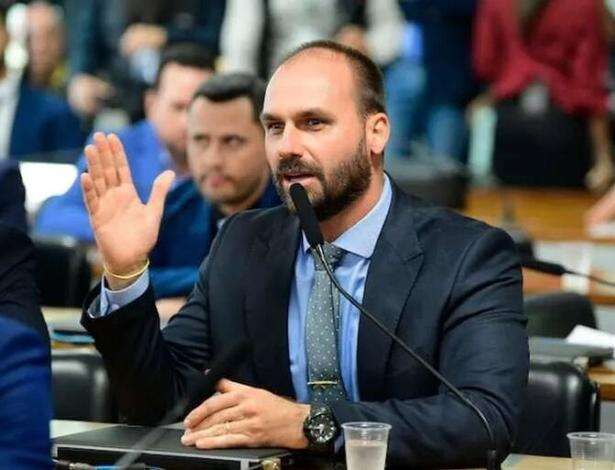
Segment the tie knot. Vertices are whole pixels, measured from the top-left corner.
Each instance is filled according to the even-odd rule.
[[[327,243],[325,243],[323,247],[323,251],[327,262],[332,269],[334,269],[340,260],[343,255],[344,250],[334,245]],[[315,267],[316,271],[324,271],[325,269],[320,259],[316,253],[312,249],[312,255],[314,259]]]

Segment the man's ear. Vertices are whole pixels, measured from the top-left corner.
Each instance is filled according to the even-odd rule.
[[[372,155],[381,155],[383,154],[390,135],[390,125],[388,117],[385,113],[376,113],[368,117],[366,121],[366,144],[368,149]]]
[[[151,114],[151,110],[155,104],[155,102],[158,96],[156,88],[149,88],[144,94],[143,100],[144,102],[144,112],[145,116],[149,119]]]

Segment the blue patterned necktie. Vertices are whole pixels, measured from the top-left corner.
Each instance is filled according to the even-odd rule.
[[[308,368],[308,386],[311,402],[316,403],[329,404],[336,401],[347,400],[341,376],[338,356],[339,294],[330,280],[320,259],[315,252],[311,251],[315,266],[314,283],[309,298],[306,325],[306,344]],[[344,251],[336,246],[326,243],[323,248],[326,259],[332,271],[343,255]]]

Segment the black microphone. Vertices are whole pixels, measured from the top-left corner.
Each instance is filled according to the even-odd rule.
[[[324,239],[319,226],[318,221],[313,208],[309,200],[307,193],[301,184],[295,183],[290,186],[290,195],[294,205],[304,233],[311,248],[315,249],[324,244]]]
[[[537,258],[521,256],[521,265],[526,268],[539,272],[552,275],[561,276],[565,274],[573,275],[585,278],[604,285],[615,287],[615,283],[595,276],[594,275],[582,273],[565,268],[563,265],[556,263],[539,260]]]
[[[324,239],[319,227],[314,210],[310,203],[305,190],[298,182],[290,186],[290,194],[303,230],[310,245],[316,252],[324,266],[327,273],[333,284],[340,293],[355,307],[376,326],[416,361],[442,383],[466,406],[478,416],[489,437],[491,447],[487,451],[487,470],[500,470],[500,464],[497,453],[497,448],[493,432],[489,423],[481,410],[462,394],[462,392],[413,350],[401,339],[391,331],[357,301],[339,284],[326,260],[323,250]]]
[[[141,455],[143,451],[154,445],[164,436],[165,430],[164,425],[179,420],[187,406],[202,402],[204,397],[208,397],[214,394],[217,382],[236,371],[248,358],[252,350],[251,343],[244,339],[232,345],[217,357],[205,374],[196,376],[188,386],[186,396],[181,400],[170,410],[164,416],[155,427],[120,457],[114,465],[123,468],[129,468]]]

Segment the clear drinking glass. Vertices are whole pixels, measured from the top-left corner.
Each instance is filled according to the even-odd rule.
[[[615,434],[608,433],[586,432],[576,432],[567,434],[569,439],[574,470],[614,470],[615,448]]]
[[[385,423],[369,422],[351,422],[342,424],[344,432],[347,470],[384,470],[387,450],[388,436],[391,426]]]

